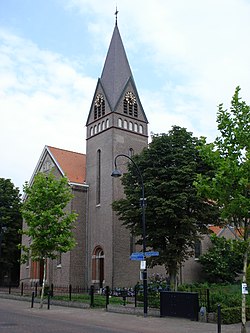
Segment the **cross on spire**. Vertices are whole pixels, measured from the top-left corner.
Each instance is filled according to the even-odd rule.
[[[116,10],[114,16],[115,14],[116,18],[115,24],[117,25],[117,16],[119,12],[117,9],[117,5],[116,8]]]

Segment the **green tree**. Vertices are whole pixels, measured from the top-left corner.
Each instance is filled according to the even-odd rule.
[[[140,170],[143,177],[145,188],[145,195],[147,199],[146,216],[146,243],[147,247],[159,252],[159,257],[151,258],[149,264],[153,266],[158,264],[165,265],[167,272],[170,276],[171,284],[175,286],[176,276],[180,266],[194,251],[194,245],[208,229],[206,224],[215,222],[217,218],[217,209],[212,204],[197,197],[193,183],[198,173],[210,173],[209,169],[199,156],[197,148],[200,141],[184,128],[174,126],[168,134],[154,135],[148,149],[144,150],[141,154],[133,157]],[[113,203],[113,208],[125,225],[134,235],[139,237],[138,243],[142,243],[141,209],[139,204],[141,193],[138,183],[138,174],[132,162],[128,167],[128,173],[121,177],[126,197]]]
[[[214,233],[211,237],[211,246],[209,250],[204,254],[199,257],[199,261],[202,265],[207,277],[210,282],[227,282],[232,283],[242,272],[242,263],[244,255],[245,249],[245,243],[240,240],[234,239],[227,239],[224,237],[217,237]]]
[[[0,178],[0,283],[3,283],[4,276],[8,276],[8,281],[4,281],[7,283],[18,282],[19,278],[20,258],[20,250],[18,249],[18,245],[20,242],[21,237],[18,231],[21,227],[22,223],[21,206],[21,200],[20,196],[19,189],[14,186],[10,179]]]
[[[46,278],[46,266],[47,259],[55,259],[59,254],[64,253],[72,249],[76,245],[72,231],[73,225],[78,215],[68,211],[66,207],[69,202],[73,197],[66,176],[57,180],[51,172],[50,174],[38,173],[34,178],[33,184],[29,186],[27,183],[24,187],[24,191],[26,198],[23,205],[22,212],[26,225],[23,229],[22,233],[27,236],[31,241],[29,245],[22,245],[22,261],[25,262],[29,257],[34,261],[44,262],[44,269],[41,302],[40,308],[43,304],[44,290]]]
[[[220,214],[222,219],[227,223],[236,227],[241,235],[243,240],[247,242],[249,237],[250,207],[250,145],[250,107],[239,97],[240,87],[237,87],[231,102],[230,110],[224,109],[223,104],[219,105],[217,116],[218,129],[221,135],[215,139],[214,143],[206,144],[205,138],[200,150],[203,160],[215,169],[215,175],[211,177],[199,175],[196,184],[197,189],[201,195],[216,201],[220,208]],[[244,293],[242,296],[242,332],[246,332],[245,299]],[[243,262],[243,284],[246,280],[247,256],[248,250],[246,249]]]

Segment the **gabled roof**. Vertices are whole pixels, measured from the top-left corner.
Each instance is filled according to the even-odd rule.
[[[209,229],[212,233],[216,234],[216,236],[221,237],[225,235],[226,237],[230,236],[232,236],[237,239],[241,239],[242,238],[240,230],[239,230],[235,227],[229,226],[231,225],[226,225],[222,227],[213,225],[211,225],[210,224]],[[227,233],[227,236],[226,235]]]
[[[124,87],[128,81],[132,76],[132,74],[126,54],[119,31],[117,24],[116,23],[113,33],[104,66],[100,80],[104,89],[112,109],[113,111],[117,102]]]
[[[84,154],[74,152],[62,149],[49,146],[45,146],[56,164],[59,168],[62,174],[68,178],[71,183],[75,183],[84,184],[86,179],[86,155]]]

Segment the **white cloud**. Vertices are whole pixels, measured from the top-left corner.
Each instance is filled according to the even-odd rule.
[[[175,0],[118,0],[118,24],[144,109],[149,121],[149,131],[156,133],[166,132],[174,125],[185,127],[197,136],[206,135],[211,141],[216,133],[216,117],[217,105],[222,102],[228,107],[236,86],[241,85],[241,97],[249,104],[250,78],[250,46],[248,42],[250,30],[250,2],[246,0]],[[82,32],[88,36],[88,60],[83,53],[79,62],[51,52],[40,47],[37,40],[31,41],[0,30],[0,98],[1,132],[0,130],[2,164],[0,168],[0,177],[11,177],[18,186],[30,178],[44,145],[47,144],[79,151],[85,151],[85,124],[96,84],[97,78],[83,72],[82,66],[90,65],[100,76],[115,21],[115,3],[111,1],[89,0],[64,0],[64,6],[71,16],[81,17],[87,30]],[[81,43],[84,39],[80,36],[74,36]]]
[[[1,118],[1,141],[5,144],[1,145],[1,160],[6,162],[0,166],[1,177],[8,178],[10,174],[17,187],[21,187],[25,181],[29,179],[45,144],[82,152],[85,152],[85,131],[84,127],[96,81],[89,77],[85,77],[75,68],[71,66],[68,60],[57,54],[53,54],[48,51],[41,50],[34,44],[29,41],[1,32],[0,36],[1,40],[0,52],[1,56],[0,78],[1,96],[0,102]]]
[[[237,85],[241,86],[243,95],[246,100],[250,86],[249,67],[250,51],[249,37],[250,29],[250,2],[246,0],[192,0],[188,1],[184,0],[173,1],[169,0],[120,0],[118,4],[118,23],[133,71],[136,75],[135,79],[148,73],[148,78],[144,81],[145,87],[138,90],[151,91],[147,87],[147,81],[154,81],[157,92],[162,91],[158,98],[162,99],[162,111],[156,117],[160,120],[155,123],[151,120],[148,102],[149,98],[141,99],[151,124],[156,126],[152,130],[156,132],[162,127],[162,113],[171,114],[171,119],[182,116],[182,120],[192,118],[185,124],[198,132],[213,138],[216,131],[215,118],[218,104],[222,102],[229,103]],[[96,0],[69,0],[72,6],[83,12],[87,10],[92,11],[90,32],[96,41],[103,42],[104,36],[110,38],[110,32],[107,28],[107,24],[113,24],[114,20],[111,15],[115,10],[113,2],[103,2]],[[140,66],[141,61],[144,67],[139,69],[135,66]],[[157,82],[159,78],[162,83],[161,88]],[[170,82],[171,89],[166,90]]]

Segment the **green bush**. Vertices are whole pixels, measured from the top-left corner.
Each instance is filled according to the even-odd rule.
[[[228,308],[221,308],[221,315],[222,323],[225,324],[232,324],[241,322],[241,311],[242,311],[241,307],[232,307]],[[247,307],[246,310],[246,315],[248,321],[250,318],[250,307]]]
[[[250,263],[247,267],[246,276],[246,282],[249,287],[250,287]]]

